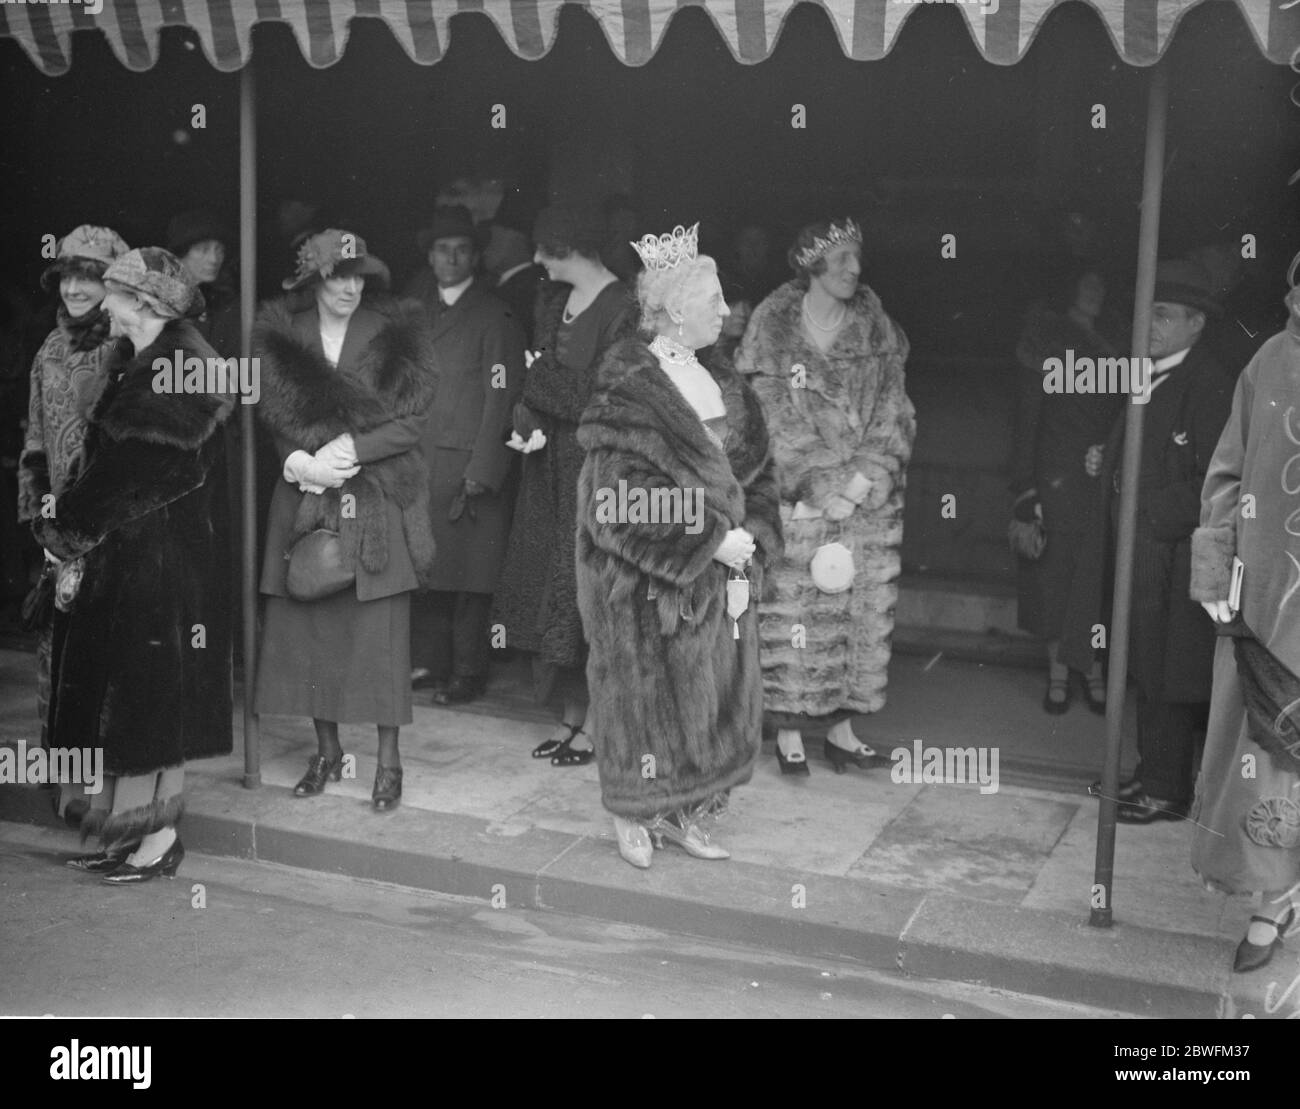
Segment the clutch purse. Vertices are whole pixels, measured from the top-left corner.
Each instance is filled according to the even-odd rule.
[[[728,578],[726,585],[726,610],[728,617],[733,620],[733,639],[740,639],[738,623],[739,618],[749,608],[751,595],[750,583],[743,570],[735,569]]]
[[[355,570],[345,566],[339,533],[326,529],[317,529],[297,539],[285,554],[288,564],[286,585],[289,596],[296,601],[314,601],[341,591],[355,582]]]
[[[80,558],[62,560],[57,567],[54,591],[54,602],[59,611],[70,612],[74,602],[80,591],[84,574],[84,560]]]

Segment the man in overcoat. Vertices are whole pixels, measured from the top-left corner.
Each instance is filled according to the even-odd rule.
[[[1197,734],[1203,731],[1210,694],[1214,633],[1212,621],[1189,595],[1191,537],[1200,520],[1200,491],[1231,406],[1233,381],[1201,341],[1208,316],[1219,313],[1209,276],[1196,262],[1163,261],[1157,270],[1150,338],[1151,372],[1145,413],[1135,541],[1128,669],[1137,687],[1137,739],[1140,761],[1134,778],[1119,785],[1118,820],[1136,825],[1186,817],[1191,799]],[[1125,421],[1121,412],[1101,453],[1100,470],[1094,461],[1088,469],[1100,477],[1100,494],[1085,562],[1091,571],[1077,577],[1061,654],[1069,665],[1086,670],[1093,648],[1094,624],[1106,624],[1109,613],[1103,594],[1103,568],[1112,556],[1117,529]]]
[[[524,336],[505,304],[473,281],[479,258],[474,223],[465,207],[441,208],[419,237],[433,277],[422,300],[432,322],[438,380],[431,415],[422,436],[422,448],[430,467],[430,498],[437,552],[429,594],[416,598],[411,653],[416,685],[431,685],[435,702],[449,704],[475,700],[485,689],[488,665],[490,604],[505,553],[510,523],[510,505],[501,492],[512,459],[506,446],[512,410],[523,386]]]

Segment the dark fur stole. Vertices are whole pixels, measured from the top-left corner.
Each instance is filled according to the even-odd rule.
[[[64,305],[60,304],[57,311],[57,324],[67,337],[71,349],[79,353],[94,349],[109,340],[111,321],[101,302],[98,306],[80,317],[72,317]]]
[[[283,301],[265,305],[254,326],[252,348],[262,367],[262,393],[257,413],[270,430],[312,453],[343,433],[358,435],[392,421],[428,412],[436,384],[434,348],[422,308],[412,305],[387,305],[379,311],[388,319],[355,366],[335,369],[294,330],[292,317]],[[323,495],[303,494],[294,523],[295,536],[323,527],[338,531],[348,563],[378,574],[388,565],[385,497],[399,505],[412,561],[422,580],[433,563],[434,547],[428,507],[428,466],[417,447],[363,466],[361,472],[337,489],[327,489]],[[351,495],[355,516],[342,513],[342,497]]]

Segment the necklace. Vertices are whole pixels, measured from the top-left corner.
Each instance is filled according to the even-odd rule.
[[[663,360],[671,364],[680,366],[699,365],[694,350],[677,343],[663,334],[658,334],[649,345],[651,351]]]
[[[824,325],[818,322],[814,317],[809,306],[806,293],[802,301],[803,311],[806,319],[815,327],[824,332],[833,332],[841,326],[847,313],[847,306],[842,303],[838,319],[832,325]]]

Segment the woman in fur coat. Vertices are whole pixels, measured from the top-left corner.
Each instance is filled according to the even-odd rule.
[[[343,755],[338,736],[338,723],[373,723],[378,727],[378,760],[371,802],[378,811],[392,810],[401,802],[402,772],[398,743],[399,727],[412,721],[409,630],[410,592],[426,582],[434,554],[426,464],[418,447],[436,383],[432,344],[421,308],[382,310],[361,303],[365,286],[387,288],[387,269],[354,234],[331,229],[309,238],[300,249],[296,274],[283,283],[287,291],[307,289],[315,295],[311,306],[292,315],[282,303],[265,308],[254,329],[253,350],[260,362],[263,389],[257,413],[273,434],[283,471],[271,499],[260,589],[267,597],[255,703],[257,712],[312,717],[319,745],[293,795],[303,797],[321,794],[328,779],[340,780]],[[355,573],[355,582],[319,599],[299,600],[289,595],[287,554],[297,541],[320,528],[337,534],[345,568]]]
[[[1190,591],[1218,624],[1210,713],[1192,817],[1192,864],[1204,880],[1229,894],[1261,894],[1261,904],[1237,950],[1233,969],[1246,972],[1268,964],[1295,923],[1300,899],[1300,600],[1300,413],[1300,285],[1293,285],[1288,298],[1289,325],[1262,346],[1238,379],[1231,412],[1205,478],[1199,528],[1193,533]],[[1242,562],[1239,605],[1231,608],[1234,557]]]
[[[224,464],[220,428],[233,406],[232,396],[159,389],[155,362],[215,357],[189,321],[203,310],[202,294],[176,258],[161,248],[132,250],[112,262],[103,277],[112,332],[130,341],[110,367],[104,388],[91,412],[82,457],[50,514],[41,513],[32,524],[37,540],[60,561],[52,661],[53,694],[48,718],[52,748],[101,748],[106,780],[82,822],[83,837],[99,832],[104,850],[68,861],[75,868],[100,874],[111,884],[129,884],[175,873],[185,853],[175,827],[183,809],[184,761],[231,752],[231,596],[223,501],[216,496],[216,476]]]
[[[903,331],[886,315],[875,292],[859,283],[861,234],[854,221],[816,223],[801,230],[789,258],[799,277],[769,294],[751,318],[737,362],[762,400],[778,465],[786,543],[784,558],[771,568],[760,620],[766,709],[777,730],[778,757],[783,773],[809,773],[801,734],[810,727],[827,733],[825,753],[838,773],[849,762],[866,766],[875,753],[853,736],[850,715],[876,711],[884,705],[901,541],[905,472],[915,433],[914,409],[904,390],[904,365],[909,347]]]
[[[578,485],[577,600],[590,649],[587,665],[590,711],[604,805],[614,816],[620,854],[636,867],[650,866],[651,836],[676,842],[697,858],[726,858],[729,853],[710,841],[702,826],[732,788],[749,780],[761,740],[762,697],[755,610],[765,562],[780,556],[781,534],[774,469],[759,401],[725,361],[704,368],[694,352],[716,341],[727,309],[712,259],[695,255],[696,231],[677,228],[668,246],[648,235],[638,248],[648,268],[637,282],[643,326],[652,340],[623,339],[612,347],[600,367],[595,396],[583,416],[577,439],[587,453]]]
[[[127,252],[127,244],[110,228],[82,225],[70,232],[59,244],[57,258],[41,277],[46,290],[57,284],[60,298],[56,328],[46,337],[31,366],[27,428],[18,468],[18,522],[30,524],[40,516],[47,497],[61,495],[86,435],[86,417],[106,381],[106,368],[117,342],[109,336],[110,320],[102,305],[106,291],[102,279],[107,266]],[[48,718],[53,619],[40,628],[37,643],[37,709],[41,724],[42,744],[48,746]],[[88,806],[81,784],[65,783],[59,788],[58,812],[76,826]],[[55,563],[47,557],[44,573],[52,577]],[[43,588],[52,588],[52,580],[42,583]]]

